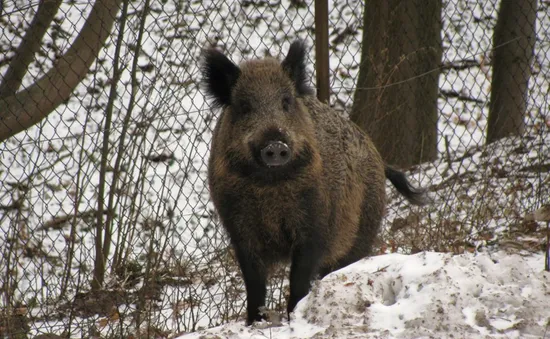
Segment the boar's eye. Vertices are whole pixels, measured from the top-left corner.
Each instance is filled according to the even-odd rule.
[[[282,106],[284,111],[289,111],[291,106],[293,102],[292,97],[288,95],[284,95],[282,99]]]
[[[251,106],[250,102],[247,100],[239,100],[238,103],[238,111],[243,114],[247,114],[250,113],[251,109],[252,109]]]

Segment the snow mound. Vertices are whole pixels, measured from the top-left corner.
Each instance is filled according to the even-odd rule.
[[[315,283],[310,294],[299,303],[291,322],[278,327],[245,327],[242,320],[180,337],[181,339],[202,338],[372,338],[425,338],[429,337],[448,338],[542,338],[548,329],[550,318],[550,273],[544,271],[544,256],[540,254],[510,254],[502,251],[495,253],[482,253],[454,255],[447,253],[424,252],[413,255],[388,254],[365,259],[336,272]]]

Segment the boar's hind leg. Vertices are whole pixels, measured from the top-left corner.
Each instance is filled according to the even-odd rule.
[[[266,289],[266,281],[267,275],[265,266],[263,262],[261,262],[258,256],[236,246],[235,247],[237,257],[244,279],[247,295],[247,319],[246,324],[251,325],[254,321],[258,321],[262,320],[259,308],[265,305]]]
[[[315,244],[315,241],[309,241],[299,246],[297,246],[293,252],[290,277],[290,295],[287,307],[287,313],[290,314],[294,309],[297,304],[304,296],[308,294],[311,284],[311,282],[317,273],[320,262],[322,251],[319,244]]]
[[[369,201],[371,200],[366,199],[362,212],[359,230],[357,231],[356,238],[353,245],[349,250],[347,254],[341,258],[334,264],[329,266],[323,266],[319,273],[321,279],[330,273],[345,267],[366,257],[372,255],[373,247],[376,238],[379,231],[380,225],[382,218],[382,208],[375,208],[369,207]]]

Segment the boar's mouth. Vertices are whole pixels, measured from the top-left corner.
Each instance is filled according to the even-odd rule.
[[[282,166],[273,166],[275,167],[266,166],[256,155],[251,158],[244,158],[240,153],[230,149],[226,153],[226,159],[228,163],[230,171],[245,179],[250,180],[258,185],[272,185],[287,181],[294,180],[305,172],[308,166],[312,163],[313,155],[313,149],[309,144],[305,143],[300,150],[294,150],[292,157],[288,162]],[[259,152],[253,152],[253,154],[259,154]]]

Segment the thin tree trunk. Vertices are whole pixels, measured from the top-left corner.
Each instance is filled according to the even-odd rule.
[[[386,162],[404,168],[426,161],[435,159],[437,155],[437,108],[439,67],[442,55],[441,36],[441,0],[389,0],[387,1],[367,1],[365,7],[361,61],[358,82],[350,118],[369,134]]]
[[[41,42],[46,32],[50,26],[62,2],[61,0],[52,0],[46,1],[42,0],[33,19],[25,33],[23,39],[17,49],[16,56],[12,60],[4,76],[0,85],[0,98],[2,98],[15,94],[21,85],[23,78],[27,71],[30,64],[34,58],[34,54],[40,49]]]
[[[99,176],[96,221],[95,248],[94,274],[91,286],[93,290],[99,290],[103,286],[107,260],[110,250],[112,230],[111,231],[113,211],[105,202],[107,179],[107,168],[110,163],[110,147],[109,140],[111,135],[112,123],[114,112],[114,102],[118,96],[117,87],[123,70],[120,66],[120,54],[124,38],[129,0],[125,0],[122,7],[122,18],[119,25],[118,35],[113,58],[113,69],[112,82],[110,88],[108,100],[105,112],[105,120],[103,128],[103,135]],[[115,190],[118,178],[114,177],[111,183],[113,191]],[[103,218],[106,206],[106,219]]]
[[[26,89],[16,94],[0,99],[0,142],[38,123],[69,98],[76,87],[86,76],[92,64],[97,57],[105,41],[109,35],[119,9],[121,0],[97,0],[81,31],[71,46],[61,58],[55,61],[53,67],[42,77]]]
[[[491,87],[491,99],[487,131],[487,143],[493,142],[503,137],[511,135],[521,135],[524,131],[528,83],[531,75],[531,63],[533,58],[536,35],[535,27],[537,8],[537,0],[515,0],[513,1],[501,1],[497,22],[494,33],[493,40],[494,49],[493,54],[493,71]]]

